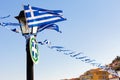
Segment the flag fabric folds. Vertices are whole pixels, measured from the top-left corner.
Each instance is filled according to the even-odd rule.
[[[35,26],[39,27],[43,27],[44,24],[44,26],[50,24],[54,24],[54,23],[66,20],[67,19],[63,18],[61,14],[63,12],[60,10],[49,10],[40,8],[34,7],[28,5],[24,5],[24,9],[26,20],[28,27],[35,27]]]
[[[58,25],[54,24],[48,24],[50,25],[41,26],[43,27],[38,27],[38,31],[36,32],[40,32],[46,29],[54,30],[58,32],[62,33],[59,29]]]

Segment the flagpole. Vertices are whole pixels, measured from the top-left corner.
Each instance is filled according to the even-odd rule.
[[[26,39],[26,55],[27,61],[26,61],[27,63],[26,68],[27,68],[26,71],[27,69],[26,74],[26,80],[34,80],[34,64],[32,60],[30,55],[29,44],[30,38]]]

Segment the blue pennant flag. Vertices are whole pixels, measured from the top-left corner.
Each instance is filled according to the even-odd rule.
[[[55,24],[48,24],[50,25],[46,25],[42,27],[38,27],[38,32],[40,32],[46,29],[49,29],[54,30],[58,32],[63,33],[59,30],[59,26]]]
[[[10,17],[10,15],[2,17],[0,17],[0,19],[4,19]]]
[[[10,30],[17,33],[19,33],[19,31],[15,28],[13,29]]]
[[[24,5],[24,10],[26,18],[26,21],[28,25],[28,27],[35,27],[36,26],[41,27],[43,25],[53,24],[54,23],[66,20],[67,19],[63,18],[61,14],[63,12],[60,10],[49,10],[40,8],[34,7],[28,5]]]
[[[18,23],[6,22],[1,22],[0,25],[5,27],[6,26],[19,26],[22,25]]]

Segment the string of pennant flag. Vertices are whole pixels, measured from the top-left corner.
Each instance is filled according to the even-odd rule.
[[[61,10],[51,10],[35,7],[33,7],[29,5],[24,5],[24,11],[27,24],[29,28],[35,27],[37,26],[38,28],[37,33],[38,33],[46,29],[54,30],[61,33],[60,29],[59,31],[59,26],[56,24],[54,23],[66,20],[65,17],[64,19],[62,15],[63,11]],[[67,55],[71,57],[81,61],[85,63],[88,63],[92,65],[100,68],[106,71],[107,71],[112,74],[118,76],[118,75],[114,70],[113,71],[111,67],[105,66],[100,63],[97,63],[95,59],[92,59],[87,56],[82,52],[79,52],[67,49],[61,46],[54,46],[50,44],[52,43],[48,40],[46,40],[42,42],[37,42],[42,45],[46,45],[48,48],[56,50],[57,52],[61,52],[65,55]],[[0,26],[1,26],[7,29],[17,33],[21,33],[21,32],[18,28],[14,28],[12,29],[7,26],[18,26],[23,25],[19,23],[5,22],[0,22]],[[3,19],[9,18],[10,16],[9,14],[8,16],[0,17],[0,20]]]
[[[19,23],[7,22],[0,22],[0,26],[1,26],[7,29],[17,33],[21,33],[19,32],[21,31],[16,28],[15,28],[12,29],[6,26],[20,26],[20,24]],[[8,16],[0,17],[0,20],[5,19],[10,17],[10,15],[6,15]]]
[[[21,32],[18,28],[14,28],[12,29],[7,27],[10,26],[17,26],[17,27],[21,25],[22,24],[17,23],[7,22],[1,22],[0,25],[1,26],[7,29],[17,33],[21,33]],[[62,33],[62,31],[60,30],[58,25],[54,24],[48,24],[50,25],[45,25],[45,26],[40,28],[39,26],[37,32],[38,33],[46,29],[53,30],[58,31],[56,32]]]
[[[103,70],[108,72],[113,75],[118,76],[119,76],[116,72],[116,71],[111,68],[111,67],[103,65],[100,63],[96,62],[96,60],[95,59],[91,59],[91,58],[87,56],[82,52],[75,51],[64,48],[66,47],[60,46],[55,46],[50,44],[52,43],[48,40],[44,40],[43,42],[38,42],[39,44],[47,46],[48,48],[56,50],[56,51],[64,54],[65,55],[71,56],[70,57],[81,61],[85,63],[87,63],[93,66],[95,66]]]

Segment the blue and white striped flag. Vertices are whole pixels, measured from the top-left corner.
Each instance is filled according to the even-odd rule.
[[[30,27],[36,27],[34,26],[41,27],[42,25],[46,25],[58,22],[66,20],[67,19],[63,18],[61,14],[63,12],[60,10],[49,10],[40,8],[34,7],[28,5],[24,5],[24,9],[26,20],[29,28]]]

